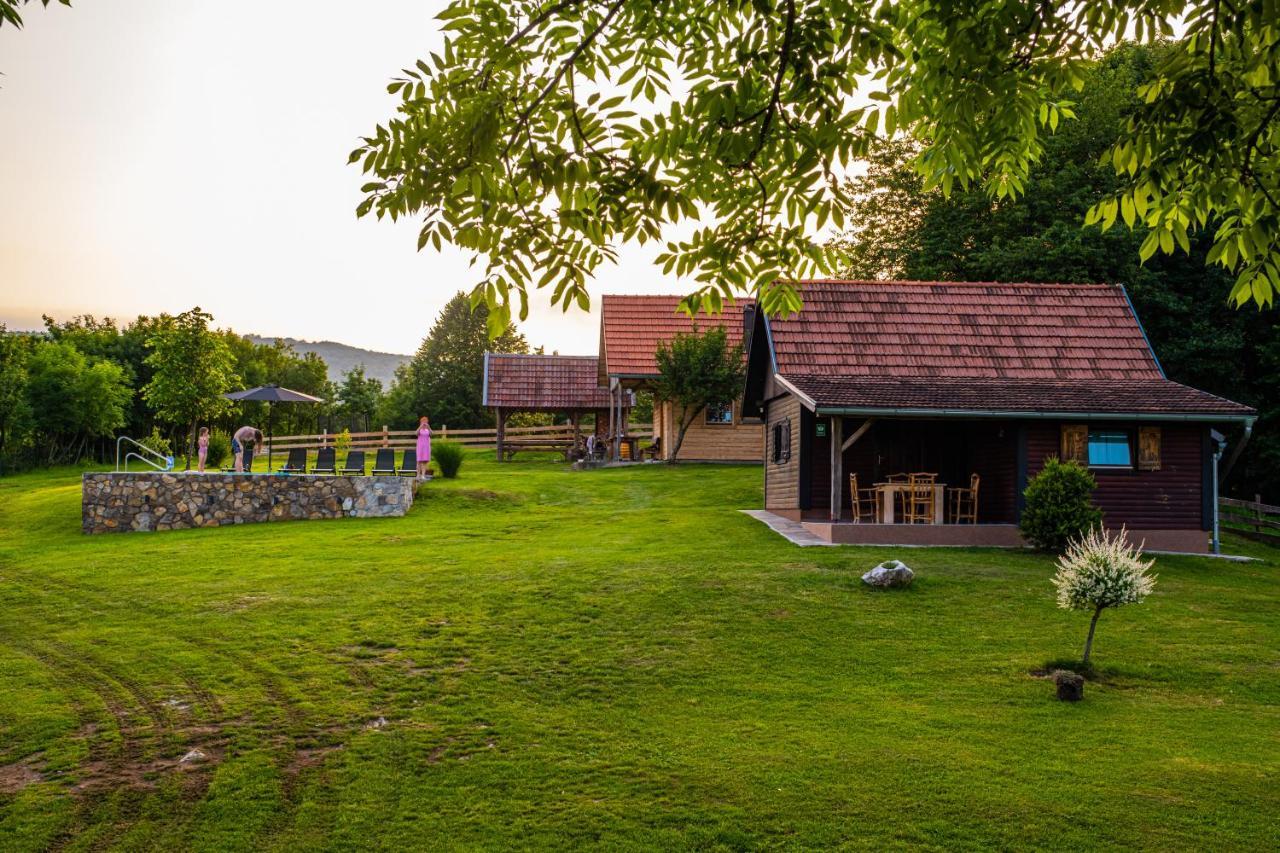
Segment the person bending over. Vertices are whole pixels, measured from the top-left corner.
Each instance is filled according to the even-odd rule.
[[[263,434],[259,429],[249,426],[242,426],[233,434],[231,444],[234,457],[234,470],[239,473],[251,468],[253,450],[255,445],[261,444],[263,440]],[[246,467],[246,458],[249,462]]]

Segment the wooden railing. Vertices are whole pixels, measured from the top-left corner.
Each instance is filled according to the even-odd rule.
[[[1220,498],[1220,519],[1224,526],[1232,532],[1253,540],[1280,546],[1280,506],[1263,504],[1258,494],[1253,502],[1227,498]]]
[[[390,430],[384,426],[381,430],[350,433],[350,449],[365,449],[386,447],[407,448],[416,445],[416,430]],[[496,428],[452,429],[446,426],[433,429],[433,441],[447,440],[478,449],[496,449]],[[335,447],[339,433],[324,432],[317,434],[274,436],[272,447],[274,456],[298,448],[313,450],[323,447]],[[574,438],[573,428],[568,425],[545,425],[522,427],[506,426],[505,438],[524,440],[532,439],[565,440]],[[652,438],[652,429],[648,426],[628,429],[628,434],[643,439]]]

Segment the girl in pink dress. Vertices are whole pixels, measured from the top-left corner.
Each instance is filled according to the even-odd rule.
[[[209,427],[201,427],[198,439],[198,469],[199,473],[204,473],[210,439]]]
[[[417,480],[425,480],[431,476],[429,467],[431,450],[431,432],[428,416],[421,416],[417,432],[417,446],[416,450],[417,464]]]

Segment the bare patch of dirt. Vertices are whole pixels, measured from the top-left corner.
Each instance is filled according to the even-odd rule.
[[[45,781],[46,778],[42,769],[43,763],[34,757],[4,765],[0,765],[0,794],[15,794],[30,785]]]

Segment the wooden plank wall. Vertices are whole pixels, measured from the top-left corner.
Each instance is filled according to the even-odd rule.
[[[763,424],[758,421],[742,422],[741,417],[741,401],[734,403],[734,425],[709,425],[702,414],[695,418],[687,432],[678,457],[682,461],[713,461],[760,462],[763,458]],[[664,455],[669,453],[675,442],[677,428],[674,418],[674,406],[668,403],[661,403],[655,410],[655,420],[661,417],[661,423],[655,425],[655,433],[663,436]]]
[[[1091,469],[1099,485],[1093,497],[1096,505],[1103,510],[1105,523],[1110,526],[1126,525],[1130,528],[1153,530],[1179,529],[1184,530],[1207,529],[1202,518],[1203,434],[1205,427],[1198,424],[1162,424],[1161,470],[1153,471]],[[1060,424],[1055,422],[1035,422],[1028,426],[1028,477],[1034,477],[1042,468],[1046,458],[1060,454]]]
[[[801,407],[798,399],[790,394],[768,405],[768,414],[764,430],[765,508],[772,510],[799,510],[799,485],[801,465],[800,440],[801,436]],[[772,427],[776,422],[790,419],[791,451],[789,462],[779,465],[772,462]]]

